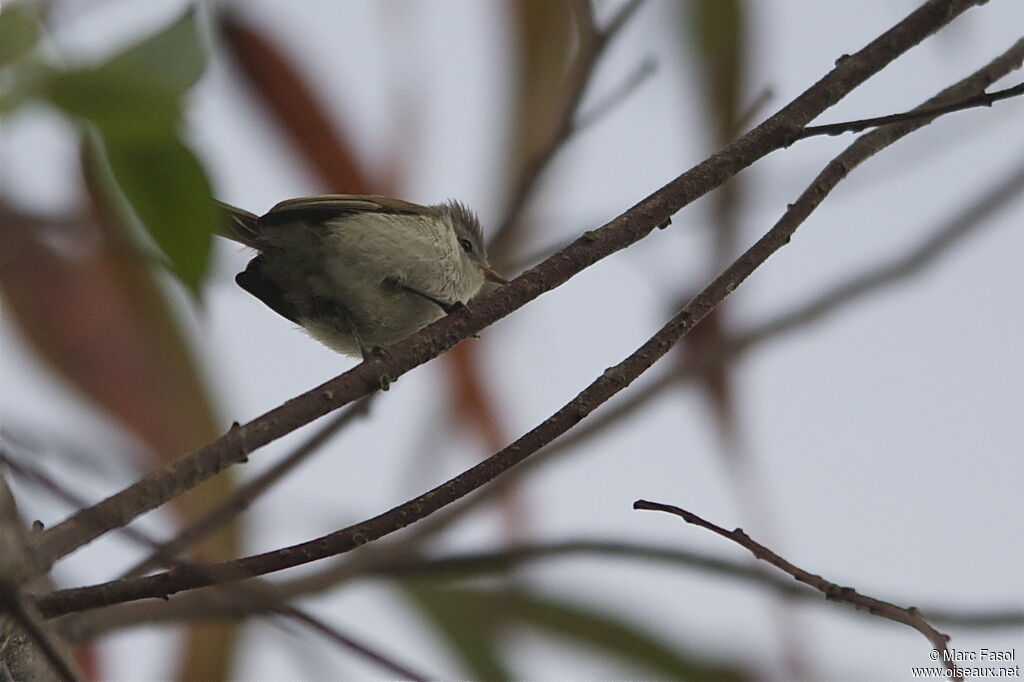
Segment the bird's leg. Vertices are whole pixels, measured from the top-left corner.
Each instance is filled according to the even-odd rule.
[[[387,359],[389,355],[388,351],[380,346],[376,346],[369,348],[360,335],[358,328],[350,312],[341,302],[335,304],[336,311],[338,315],[343,321],[348,331],[354,339],[359,349],[363,361],[376,357]],[[387,375],[381,375],[379,382],[379,386],[382,391],[388,391],[391,381]]]
[[[368,356],[364,351],[364,360],[371,358],[369,357],[379,358],[385,361],[391,359],[391,354],[386,348],[379,346],[375,346],[370,350]],[[386,392],[389,388],[392,380],[386,375],[381,375],[379,382],[380,389]]]
[[[355,322],[354,318],[348,308],[340,302],[335,301],[333,304],[334,311],[336,315],[342,322],[346,330],[352,337],[356,343],[363,361],[365,361],[373,357],[384,357],[386,353],[384,349],[377,346],[371,348],[366,344],[361,335]]]
[[[342,322],[347,331],[355,341],[360,352],[361,356],[364,361],[371,357],[371,351],[364,342],[353,317],[351,313],[345,305],[339,302],[334,302],[334,306],[337,316]]]
[[[358,332],[353,326],[351,332],[351,333],[356,342],[359,349],[362,360],[365,361],[371,358],[376,348],[368,348]]]

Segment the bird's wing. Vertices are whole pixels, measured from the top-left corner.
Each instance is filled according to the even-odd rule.
[[[334,194],[291,199],[280,202],[258,220],[261,227],[290,222],[300,221],[313,225],[358,213],[369,212],[418,215],[425,213],[428,209],[420,205],[383,196]]]

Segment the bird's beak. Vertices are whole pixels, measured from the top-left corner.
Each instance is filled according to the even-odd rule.
[[[508,284],[508,280],[494,270],[489,266],[484,264],[478,264],[479,267],[485,279],[492,282],[503,285]]]

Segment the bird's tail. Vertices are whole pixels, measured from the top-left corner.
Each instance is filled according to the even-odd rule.
[[[215,200],[216,204],[221,211],[223,217],[218,234],[223,237],[251,247],[258,247],[258,233],[257,222],[259,217],[249,212]]]

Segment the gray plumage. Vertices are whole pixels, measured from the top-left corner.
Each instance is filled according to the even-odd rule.
[[[480,291],[485,280],[505,281],[488,267],[481,227],[474,214],[458,201],[424,206],[380,196],[328,195],[283,201],[261,216],[221,203],[225,218],[221,235],[257,250],[258,254],[235,279],[241,287],[333,349],[349,355],[362,356],[375,347],[389,347],[437,319],[460,303],[466,303]]]

